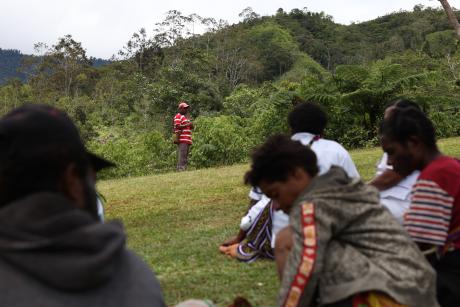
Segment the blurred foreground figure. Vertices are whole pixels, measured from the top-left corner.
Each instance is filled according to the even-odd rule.
[[[109,306],[165,306],[158,281],[147,265],[125,247],[126,236],[121,224],[114,222],[104,223],[98,222],[97,201],[93,171],[112,164],[86,151],[75,126],[67,115],[52,107],[39,105],[29,105],[13,110],[0,120],[0,300],[2,306],[16,307]]]
[[[383,150],[387,153],[389,163],[401,176],[405,176],[416,170],[422,171],[412,189],[411,201],[409,209],[404,216],[404,226],[409,234],[431,262],[437,273],[437,294],[440,305],[444,307],[460,306],[460,163],[457,159],[443,155],[437,148],[433,124],[421,111],[414,108],[404,109],[395,108],[384,122],[381,128]]]
[[[324,175],[318,175],[317,159],[313,151],[307,147],[284,136],[273,136],[253,153],[251,168],[244,178],[247,184],[260,187],[263,193],[279,204],[279,208],[290,215],[290,226],[279,233],[281,242],[292,241],[292,247],[287,257],[278,259],[275,249],[275,257],[282,279],[279,301],[279,306],[336,306],[363,307],[384,306],[399,307],[406,306],[429,307],[438,306],[435,295],[435,273],[415,244],[407,235],[403,228],[379,202],[379,197],[376,189],[365,184],[358,178],[350,178],[342,168],[333,166]]]

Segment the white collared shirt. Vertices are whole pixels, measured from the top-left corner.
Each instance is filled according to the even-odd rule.
[[[326,173],[333,165],[343,168],[349,177],[359,177],[359,174],[353,161],[347,150],[340,144],[334,141],[321,138],[312,143],[310,147],[315,153],[318,159],[319,175]],[[301,142],[306,147],[315,136],[314,134],[303,132],[294,134],[291,138],[292,140]]]

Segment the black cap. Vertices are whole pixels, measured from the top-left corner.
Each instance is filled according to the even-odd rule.
[[[0,161],[7,157],[11,160],[19,160],[39,156],[45,156],[51,150],[56,150],[62,148],[70,151],[73,156],[86,158],[93,168],[97,171],[107,167],[115,166],[115,164],[87,151],[80,136],[77,128],[67,114],[53,107],[46,105],[42,105],[30,104],[14,109],[6,115],[0,121]]]

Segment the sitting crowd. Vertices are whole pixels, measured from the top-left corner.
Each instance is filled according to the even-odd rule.
[[[384,153],[379,164],[376,177],[367,184],[362,181],[348,152],[339,143],[323,138],[328,115],[315,103],[301,103],[292,110],[288,118],[292,136],[273,135],[252,153],[250,169],[243,179],[251,187],[250,196],[253,200],[241,220],[239,234],[221,244],[219,251],[246,263],[262,258],[275,259],[281,283],[278,306],[376,307],[447,307],[460,306],[460,161],[444,155],[437,148],[434,125],[415,103],[401,98],[387,106],[379,132]],[[123,227],[117,222],[100,222],[102,213],[95,187],[96,172],[113,164],[89,152],[85,147],[74,124],[66,114],[50,106],[26,105],[13,110],[0,120],[0,275],[1,306],[165,306],[159,282],[149,267],[126,247]],[[179,306],[211,306],[209,301],[188,301]]]
[[[315,104],[303,103],[294,108],[288,119],[293,134],[290,139],[285,136],[272,137],[253,153],[251,169],[246,175],[246,182],[252,186],[250,197],[256,195],[261,199],[242,217],[239,234],[223,243],[219,248],[221,252],[242,261],[250,262],[262,257],[275,259],[282,284],[279,297],[279,306],[458,306],[460,302],[460,261],[460,163],[457,159],[445,156],[437,149],[434,126],[417,104],[409,100],[399,99],[386,106],[380,132],[384,153],[377,170],[376,177],[367,184],[362,182],[348,153],[337,143],[323,139],[323,132],[326,125],[326,114]]]

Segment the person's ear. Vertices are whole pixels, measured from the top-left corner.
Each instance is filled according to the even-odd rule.
[[[420,152],[421,148],[422,145],[423,147],[423,143],[420,138],[421,137],[415,136],[410,136],[407,142],[407,147],[410,152]]]
[[[306,175],[308,175],[303,168],[299,167],[296,167],[291,173],[295,180],[299,181],[303,179]]]
[[[75,203],[76,207],[83,209],[85,207],[84,196],[84,185],[81,176],[80,176],[75,163],[70,163],[65,170],[61,179],[61,189],[64,194],[71,200]]]

